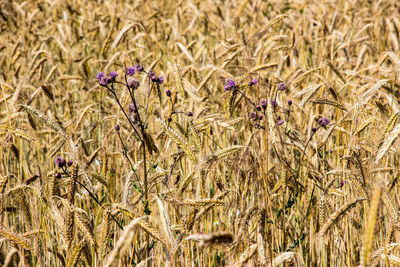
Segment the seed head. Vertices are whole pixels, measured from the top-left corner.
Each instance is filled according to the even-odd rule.
[[[134,104],[130,104],[128,107],[128,109],[129,113],[133,113],[136,112],[136,108]]]
[[[133,90],[137,89],[140,85],[140,82],[137,80],[133,78],[131,78],[128,80],[128,84],[129,88],[133,89]]]

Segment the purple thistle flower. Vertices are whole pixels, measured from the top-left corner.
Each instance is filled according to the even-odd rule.
[[[290,107],[293,103],[292,100],[288,100],[288,104]]]
[[[261,99],[260,104],[263,109],[266,109],[267,105],[267,100],[265,99]]]
[[[69,160],[67,164],[68,168],[69,167],[73,165],[73,160]]]
[[[109,79],[105,76],[104,76],[100,78],[99,83],[99,84],[103,86],[107,86],[108,82],[109,84]]]
[[[129,67],[126,72],[127,75],[130,76],[134,75],[136,71],[134,67]]]
[[[111,81],[115,81],[115,80],[118,75],[115,71],[113,71],[109,73],[109,78],[110,76]]]
[[[187,116],[189,116],[189,117],[193,116],[193,112],[189,111],[187,112]]]
[[[65,166],[66,166],[66,162],[65,159],[59,156],[56,156],[54,160],[54,162],[57,166],[61,168]]]
[[[255,119],[257,115],[256,112],[251,112],[249,115],[249,116],[251,119]]]
[[[316,127],[312,127],[311,131],[314,133],[318,130]]]
[[[158,84],[160,84],[164,83],[164,78],[165,77],[161,76],[156,77],[158,78]]]
[[[133,89],[133,90],[137,89],[140,85],[140,82],[137,80],[133,78],[132,78],[128,80],[128,84],[129,88]]]
[[[249,83],[248,86],[252,86],[257,84],[258,80],[257,82],[257,79],[253,78]]]
[[[159,84],[162,84],[164,81],[164,77],[162,76],[156,76],[154,72],[152,71],[151,70],[148,74],[152,82]]]
[[[172,122],[172,117],[168,117],[168,121],[169,123]]]
[[[327,126],[330,122],[330,121],[328,117],[324,117],[323,119],[322,117],[322,124],[320,125],[324,126]]]
[[[279,127],[280,126],[284,124],[284,121],[283,120],[279,120],[278,123]]]
[[[275,100],[271,100],[270,102],[273,108],[275,108],[279,105],[278,104]]]
[[[318,123],[322,126],[327,126],[330,122],[329,118],[325,117],[323,118],[318,119]]]
[[[165,92],[168,97],[171,97],[172,94],[170,90],[168,88]]]
[[[121,130],[120,129],[120,125],[118,124],[116,124],[115,129],[117,131]]]
[[[224,90],[227,91],[231,90],[236,88],[236,83],[231,79],[226,79],[224,87]]]
[[[261,111],[261,106],[257,105],[256,108],[258,111]]]
[[[105,73],[104,72],[100,72],[98,73],[97,73],[96,77],[99,82],[101,81],[101,80],[105,75]]]
[[[55,176],[55,178],[60,179],[62,178],[62,175],[60,173],[56,173]]]
[[[284,82],[282,82],[278,84],[278,90],[282,90],[281,91],[288,89],[287,84]]]
[[[144,69],[142,65],[138,64],[136,65],[134,66],[136,67],[134,67],[136,71],[140,72],[144,71]]]

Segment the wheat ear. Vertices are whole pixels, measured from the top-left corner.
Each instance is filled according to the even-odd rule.
[[[131,221],[130,224],[125,227],[123,232],[121,236],[118,240],[112,251],[109,255],[106,264],[103,266],[107,267],[114,266],[117,262],[118,260],[123,254],[131,243],[133,239],[135,233],[140,221],[144,219],[144,217],[140,217]]]
[[[359,202],[366,200],[365,198],[359,198],[354,200],[353,200],[346,203],[338,210],[334,213],[333,213],[329,219],[323,226],[319,233],[321,235],[325,235],[326,233],[334,223],[336,223],[340,218],[342,216],[348,211],[351,209]]]
[[[185,153],[186,154],[188,155],[192,162],[197,163],[197,158],[182,137],[177,134],[174,130],[165,124],[162,120],[158,119],[156,120],[160,123],[161,123],[166,131],[167,134]]]
[[[382,190],[381,186],[377,185],[372,193],[372,197],[368,211],[368,216],[364,232],[363,245],[360,256],[360,266],[363,267],[367,266],[370,260],[370,255],[372,247],[377,216],[378,216],[378,210],[380,202]]]

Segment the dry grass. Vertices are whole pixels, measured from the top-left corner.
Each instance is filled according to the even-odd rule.
[[[0,1],[0,264],[7,266],[125,266],[129,264],[143,266],[371,266],[394,266],[400,262],[399,237],[399,132],[400,4],[396,0],[280,1],[243,0],[233,1],[70,1]],[[146,74],[138,71],[134,77],[141,83],[133,96],[122,86],[116,84],[116,96],[97,83],[96,74],[101,71],[119,73],[118,80],[124,82],[125,69],[138,63],[164,77],[164,83],[158,86],[151,83]],[[118,104],[126,110],[135,97],[140,118],[128,120]],[[57,155],[73,162],[63,171],[53,163]],[[238,84],[235,90],[225,91],[223,87],[228,77]],[[262,99],[267,99],[266,109],[255,109]],[[320,127],[317,120],[328,117],[330,123]],[[246,87],[253,77],[259,81],[256,86]],[[277,90],[280,82],[287,84],[287,90]],[[261,120],[249,118],[253,111]],[[277,107],[272,107],[271,100],[276,100]],[[171,90],[171,98],[164,92]]]

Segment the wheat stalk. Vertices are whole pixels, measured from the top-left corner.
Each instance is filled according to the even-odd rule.
[[[394,141],[398,136],[400,133],[400,124],[399,124],[395,126],[392,131],[388,134],[381,147],[377,152],[375,159],[375,163],[379,163],[378,162],[386,153],[387,152]]]

